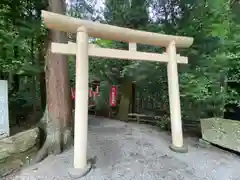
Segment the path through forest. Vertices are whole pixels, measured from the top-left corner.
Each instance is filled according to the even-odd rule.
[[[88,175],[81,179],[86,180],[110,180],[114,179],[135,180],[158,180],[162,179],[167,180],[203,180],[207,179],[216,180],[235,180],[240,179],[240,160],[239,156],[224,151],[213,147],[206,148],[199,146],[196,139],[192,138],[185,138],[185,143],[189,145],[189,152],[186,154],[175,153],[168,149],[171,139],[170,135],[164,132],[159,132],[156,128],[151,126],[132,123],[126,123],[118,121],[91,117],[89,121],[89,133],[88,138],[89,146],[88,157],[95,159],[95,165]],[[57,156],[50,156],[39,164],[27,168],[21,171],[15,179],[26,180],[24,179],[38,180],[49,179],[62,180],[67,180],[71,178],[68,175],[67,168],[72,167],[73,161],[73,149],[68,151]]]

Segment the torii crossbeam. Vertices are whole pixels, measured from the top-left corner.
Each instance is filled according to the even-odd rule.
[[[70,55],[76,55],[76,93],[75,106],[74,153],[74,168],[78,171],[80,176],[86,173],[90,167],[87,163],[87,143],[88,121],[88,57],[90,56],[122,59],[129,60],[140,60],[164,62],[167,63],[168,84],[170,108],[171,127],[172,137],[172,145],[169,147],[176,152],[187,152],[187,148],[183,145],[182,123],[181,114],[179,88],[177,63],[188,64],[188,58],[180,56],[176,52],[176,48],[187,48],[193,44],[193,38],[187,37],[168,35],[135,30],[88,21],[75,18],[45,11],[42,11],[42,17],[45,25],[49,28],[56,31],[61,31],[69,33],[77,33],[77,38],[76,43],[60,44],[62,43],[52,43],[52,53],[56,53]],[[88,43],[88,37],[100,38],[104,39],[113,40],[129,43],[129,50],[121,50],[97,47],[94,45]],[[137,51],[137,44],[143,44],[157,46],[166,48],[166,53],[161,54],[141,52]]]

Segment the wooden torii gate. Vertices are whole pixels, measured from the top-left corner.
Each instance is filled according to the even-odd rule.
[[[76,95],[75,104],[74,155],[74,160],[75,176],[83,176],[90,169],[91,165],[87,163],[87,144],[88,122],[88,66],[89,62],[88,57],[90,56],[131,60],[138,60],[164,62],[167,63],[168,84],[170,108],[171,127],[172,137],[172,143],[169,148],[177,152],[187,152],[187,148],[183,144],[182,126],[179,89],[178,72],[177,63],[187,64],[189,59],[176,53],[176,48],[187,48],[193,44],[193,38],[161,34],[135,30],[83,20],[67,16],[45,11],[42,11],[42,17],[45,25],[49,28],[56,31],[61,31],[69,33],[77,33],[76,43],[71,43],[65,44],[52,42],[52,53],[56,53],[68,55],[76,55]],[[101,48],[88,43],[88,36],[92,37],[119,41],[129,43],[129,50],[121,50],[105,48]],[[166,53],[161,54],[142,52],[137,51],[137,44],[143,44],[157,46],[166,48]]]

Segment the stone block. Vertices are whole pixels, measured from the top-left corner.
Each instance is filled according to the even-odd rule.
[[[203,139],[213,144],[218,145],[225,148],[230,149],[234,151],[240,152],[240,121],[218,118],[210,118],[208,119],[201,119],[201,123],[202,139]]]
[[[14,135],[14,136],[7,137],[0,140],[0,160],[6,159],[7,158],[13,154],[16,154],[24,152],[34,147],[36,144],[38,140],[39,136],[39,130],[38,128],[34,128]]]

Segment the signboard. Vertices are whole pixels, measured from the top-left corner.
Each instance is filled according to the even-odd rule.
[[[8,136],[9,136],[9,122],[8,105],[8,82],[5,80],[0,80],[0,138],[2,138]]]
[[[111,87],[110,96],[110,104],[113,108],[114,107],[117,105],[117,99],[116,101],[117,93],[117,86],[113,86]]]

